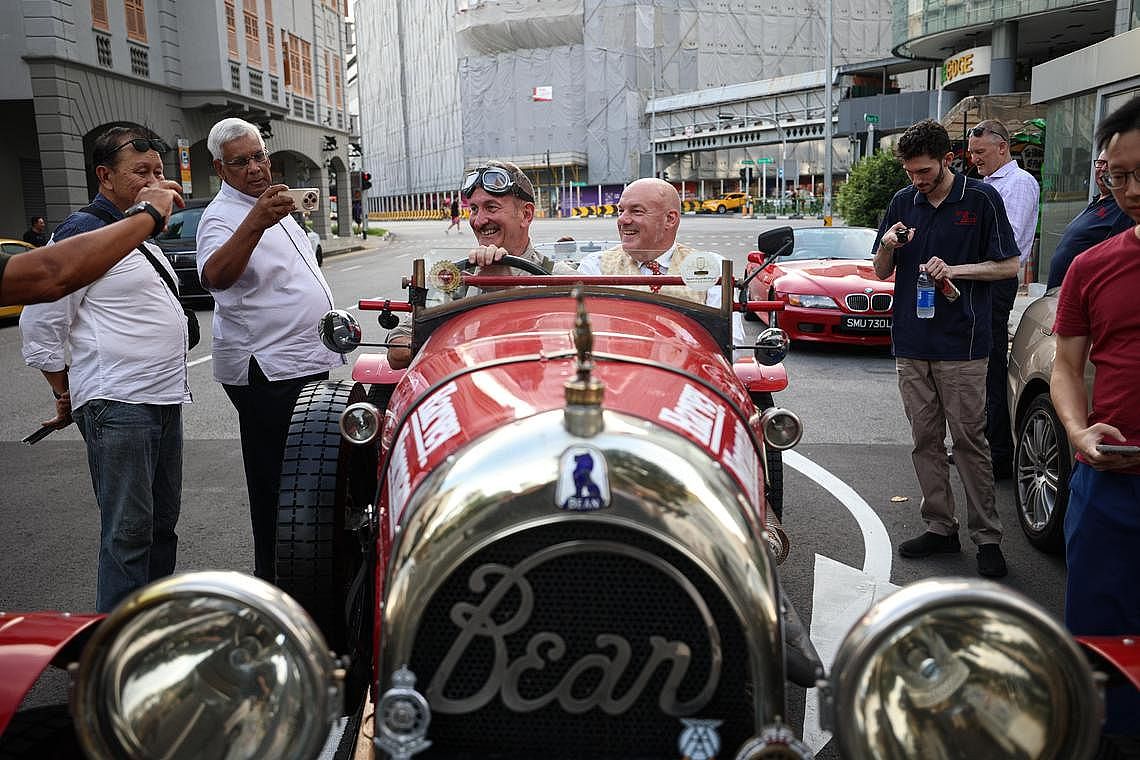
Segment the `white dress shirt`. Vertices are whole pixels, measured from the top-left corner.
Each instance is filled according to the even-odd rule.
[[[315,255],[306,235],[290,214],[264,232],[239,279],[226,289],[209,288],[216,302],[213,321],[213,366],[215,380],[226,385],[248,385],[249,358],[253,355],[269,381],[289,379],[320,373],[343,364],[346,359],[322,346],[317,330],[318,320],[333,307],[333,296],[317,264]],[[258,200],[223,182],[220,191],[203,212],[197,232],[197,268],[200,275],[212,255],[229,240]]]
[[[1019,262],[1024,264],[1031,253],[1038,220],[1040,187],[1036,179],[1028,172],[1018,166],[1016,160],[1010,160],[990,175],[983,178],[984,182],[993,186],[1002,198],[1008,218],[1013,230],[1019,251]]]
[[[601,258],[603,251],[589,253],[580,262],[577,269],[577,273],[590,276],[603,274],[601,270]],[[746,346],[742,319],[740,313],[733,311],[732,316],[732,339],[735,346]],[[721,288],[718,284],[706,290],[705,305],[719,309],[721,305]],[[663,275],[669,274],[669,266],[676,243],[655,259]],[[643,275],[651,276],[654,274],[644,262],[640,262],[639,269]],[[742,350],[733,352],[734,357],[751,355],[749,351]],[[718,254],[713,254],[717,256],[718,270],[720,258]]]
[[[134,250],[93,283],[55,302],[26,306],[20,320],[24,359],[29,366],[48,372],[67,370],[72,408],[77,408],[93,398],[129,403],[171,405],[191,402],[186,365],[187,343],[187,321],[182,306],[142,252]],[[145,244],[175,282],[177,278],[161,251],[149,243]]]

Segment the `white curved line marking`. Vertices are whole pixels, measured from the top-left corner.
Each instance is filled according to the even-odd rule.
[[[796,452],[788,450],[783,453],[784,462],[821,486],[835,497],[847,509],[857,522],[863,535],[864,553],[863,572],[878,581],[889,583],[890,579],[893,550],[889,535],[882,521],[865,500],[846,483],[819,465]]]

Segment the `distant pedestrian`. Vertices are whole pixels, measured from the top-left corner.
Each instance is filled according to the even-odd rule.
[[[46,245],[50,237],[46,231],[46,220],[41,216],[33,216],[30,221],[30,228],[23,234],[23,241],[37,247]]]
[[[452,197],[449,208],[451,221],[444,233],[448,232],[453,228],[458,228],[460,224],[460,208],[458,199],[458,195]]]
[[[1067,271],[1076,257],[1084,251],[1133,226],[1135,222],[1121,209],[1104,181],[1104,175],[1107,168],[1106,152],[1102,151],[1094,162],[1094,179],[1099,194],[1065,229],[1051,259],[1047,285],[1047,290],[1061,285]]]

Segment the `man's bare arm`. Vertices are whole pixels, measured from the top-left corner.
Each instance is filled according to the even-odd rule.
[[[933,276],[940,280],[947,276],[953,279],[988,281],[993,281],[1009,279],[1017,275],[1019,264],[1018,256],[1014,256],[998,261],[989,260],[977,263],[953,265],[946,265],[947,274],[934,273],[928,263],[927,270]]]
[[[16,256],[8,261],[0,288],[0,305],[27,304],[54,301],[95,281],[143,241],[154,234],[155,222],[149,214],[141,213],[85,233]],[[175,205],[181,207],[180,184],[166,180],[157,186],[142,188],[135,200],[150,202],[166,220]]]

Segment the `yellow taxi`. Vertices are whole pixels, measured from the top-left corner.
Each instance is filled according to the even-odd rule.
[[[21,240],[5,239],[0,239],[0,251],[6,254],[20,254],[35,247]],[[0,306],[0,320],[7,320],[18,317],[22,310],[22,305],[12,305],[10,306]]]
[[[703,213],[713,213],[724,214],[730,211],[740,211],[745,204],[748,198],[747,193],[741,192],[731,192],[725,194],[721,197],[703,201],[700,211]]]

